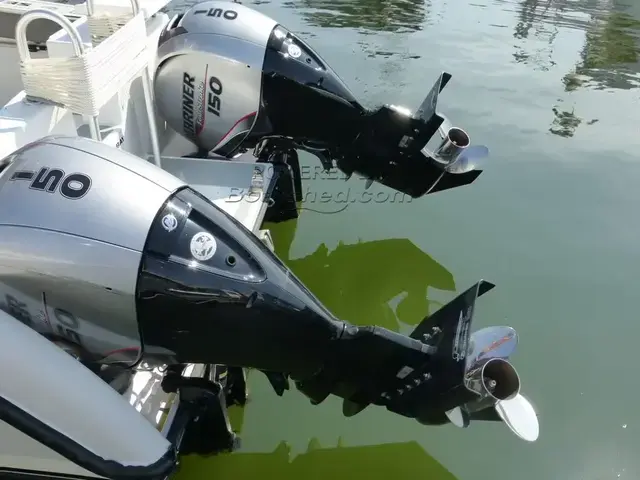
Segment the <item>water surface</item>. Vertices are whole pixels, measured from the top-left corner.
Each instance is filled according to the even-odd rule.
[[[279,254],[334,313],[356,324],[374,323],[403,332],[482,277],[498,286],[479,302],[474,327],[508,323],[518,330],[521,342],[513,360],[524,382],[523,389],[540,411],[541,437],[534,445],[517,440],[503,425],[477,423],[465,430],[452,427],[428,428],[375,407],[344,420],[338,399],[315,406],[295,391],[278,399],[260,374],[251,375],[251,401],[244,412],[235,412],[244,443],[239,454],[185,462],[183,473],[222,479],[255,478],[412,479],[573,480],[640,479],[640,418],[634,401],[640,393],[634,370],[638,335],[637,291],[640,272],[640,222],[638,218],[640,167],[639,50],[640,2],[609,0],[469,0],[263,0],[250,4],[304,37],[329,62],[366,106],[393,102],[415,108],[443,69],[454,75],[441,97],[441,110],[470,133],[473,141],[487,144],[493,153],[484,174],[472,186],[411,201],[395,196],[382,186],[371,186],[374,197],[362,202],[363,181],[314,178],[306,182],[306,200],[299,220],[272,226]],[[346,205],[335,200],[339,191],[356,200]],[[305,165],[316,165],[314,158],[304,155]]]

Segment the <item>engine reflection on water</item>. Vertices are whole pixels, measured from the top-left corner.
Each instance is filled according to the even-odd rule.
[[[402,324],[413,327],[423,320],[424,316],[440,307],[439,303],[432,305],[427,296],[428,288],[455,293],[456,285],[452,274],[408,239],[395,238],[350,244],[341,243],[331,252],[325,244],[319,245],[314,252],[302,258],[291,258],[290,250],[295,232],[296,221],[269,226],[276,243],[276,253],[305,285],[339,318],[355,324],[373,324],[398,332]]]
[[[183,459],[179,473],[174,477],[178,480],[213,478],[222,480],[261,479],[297,480],[301,479],[310,480],[351,480],[359,478],[366,478],[370,480],[407,479],[423,478],[430,480],[455,480],[454,476],[425,451],[417,442],[411,442],[355,447],[346,447],[322,448],[316,439],[312,439],[306,452],[296,456],[291,454],[290,449],[284,441],[277,445],[271,453],[240,453],[218,456],[205,459],[192,456]]]

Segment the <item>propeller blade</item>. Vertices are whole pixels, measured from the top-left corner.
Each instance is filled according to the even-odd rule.
[[[508,400],[502,400],[497,402],[494,408],[505,424],[509,427],[512,432],[525,441],[533,442],[537,440],[539,436],[539,424],[538,417],[531,403],[523,395],[519,394]]]
[[[452,424],[460,428],[467,428],[470,423],[470,416],[468,412],[460,407],[455,407],[455,408],[446,412],[445,413],[448,418]]]
[[[449,173],[455,173],[453,174],[465,173],[476,169],[489,154],[489,150],[486,146],[480,145],[472,145],[463,151],[455,161],[444,168]]]
[[[518,343],[518,338],[517,333],[512,327],[506,326],[490,326],[474,332],[470,338],[470,352],[467,358],[467,370],[471,369],[475,363],[479,361],[497,357],[507,359],[514,353]]]

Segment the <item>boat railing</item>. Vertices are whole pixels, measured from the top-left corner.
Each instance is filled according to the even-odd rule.
[[[102,141],[99,119],[100,109],[137,77],[141,77],[154,163],[160,167],[161,161],[151,80],[148,68],[150,55],[147,48],[148,43],[145,18],[137,0],[131,0],[131,14],[115,15],[97,11],[92,0],[87,0],[87,22],[91,36],[91,45],[85,45],[76,26],[61,13],[45,8],[35,8],[24,13],[16,25],[16,44],[20,59],[20,72],[27,99],[56,105],[88,118],[91,137],[97,141]],[[68,57],[31,58],[26,35],[29,24],[38,18],[56,22],[68,36],[75,55]]]

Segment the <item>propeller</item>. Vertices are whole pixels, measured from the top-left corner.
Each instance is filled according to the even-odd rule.
[[[483,145],[470,145],[470,139],[468,134],[463,130],[453,126],[449,119],[440,113],[437,114],[444,119],[438,130],[442,141],[438,148],[431,154],[435,160],[444,165],[445,171],[452,174],[457,174],[466,173],[473,170],[479,170],[484,161],[489,156],[489,149]]]
[[[508,359],[515,352],[518,342],[518,335],[511,326],[491,326],[474,332],[469,339],[465,363],[463,389],[469,391],[464,398],[474,397],[474,399],[445,412],[446,417],[454,425],[461,428],[466,428],[474,421],[501,421],[516,435],[526,441],[535,442],[539,435],[539,423],[537,414],[529,400],[520,393],[521,382],[518,373]],[[344,399],[343,404],[343,413],[347,418],[356,415],[370,404]]]
[[[494,408],[502,420],[510,429],[514,433],[523,440],[531,442],[536,441],[539,436],[539,423],[536,411],[530,401],[519,392],[516,396],[511,399],[497,402]]]
[[[455,408],[446,412],[445,413],[448,418],[452,424],[460,428],[467,428],[469,425],[471,420],[470,415],[467,410],[460,407],[455,407]]]
[[[474,170],[481,170],[480,166],[486,162],[482,162],[489,156],[489,148],[483,145],[472,145],[462,152],[455,161],[445,167],[445,170],[449,173],[455,174],[464,173]]]
[[[471,391],[479,395],[479,399],[448,411],[446,414],[452,424],[465,429],[473,420],[503,421],[514,434],[524,440],[531,442],[536,441],[539,435],[539,421],[535,410],[529,400],[520,393],[520,379],[515,369],[508,361],[509,356],[515,352],[519,338],[513,328],[506,326],[491,326],[475,332],[470,336],[469,351],[466,363],[465,386]]]
[[[469,344],[469,352],[466,363],[468,371],[476,363],[487,358],[492,358],[497,357],[507,359],[514,353],[518,343],[518,336],[516,331],[512,327],[506,326],[490,326],[474,332],[471,336]]]

